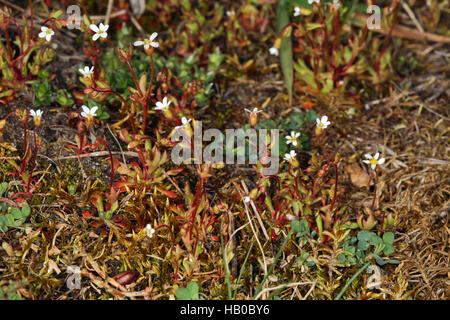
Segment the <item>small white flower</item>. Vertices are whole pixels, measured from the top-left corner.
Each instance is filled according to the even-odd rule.
[[[43,111],[39,109],[37,110],[36,111],[31,109],[30,111],[30,115],[34,118],[37,118],[38,119],[42,117]]]
[[[297,132],[297,134],[295,131],[291,131],[291,135],[289,137],[289,135],[285,137],[287,140],[286,144],[287,143],[288,144],[292,143],[293,146],[297,146],[298,142],[298,138],[301,134]]]
[[[83,70],[81,67],[78,71],[85,77],[87,77],[91,76],[94,72],[94,67],[93,65],[90,69],[88,66],[85,66]]]
[[[244,108],[245,111],[250,113],[253,114],[251,113],[256,114],[262,112],[262,110],[257,110],[259,109],[255,107],[252,111],[248,109]]]
[[[316,120],[317,124],[316,124],[318,128],[323,129],[327,128],[331,123],[332,122],[328,121],[328,117],[323,115],[321,119],[317,118]]]
[[[54,31],[51,29],[45,26],[41,26],[41,31],[38,36],[40,37],[38,38],[44,38],[47,40],[45,41],[50,41],[52,36],[54,35]]]
[[[245,203],[248,203],[252,200],[251,199],[249,196],[245,196],[244,195],[243,200]]]
[[[144,39],[144,41],[142,41],[140,40],[133,43],[134,46],[139,46],[144,45],[145,50],[148,50],[150,47],[151,46],[155,48],[159,47],[159,43],[155,41],[153,41],[158,35],[158,33],[154,32],[148,39]]]
[[[186,117],[182,117],[182,120],[181,118],[182,125],[178,126],[175,127],[175,130],[177,130],[181,128],[186,128],[191,121],[193,119],[187,119]]]
[[[300,7],[296,6],[294,8],[294,14],[292,15],[297,16],[299,16],[301,14],[301,10]]]
[[[81,115],[86,118],[88,119],[92,119],[92,118],[97,116],[96,113],[96,112],[98,108],[99,107],[95,106],[90,109],[87,106],[83,105],[82,106],[83,112],[81,112]]]
[[[228,10],[227,12],[226,10],[226,14],[229,18],[230,17],[235,15],[235,11],[231,10]]]
[[[308,0],[309,5],[310,4],[313,4],[315,2],[318,4],[320,4],[320,0]]]
[[[373,157],[369,154],[365,154],[365,158],[369,160],[363,160],[364,163],[369,164],[371,165],[371,169],[373,170],[375,169],[377,165],[381,165],[385,162],[385,158],[383,158],[379,159],[380,154],[377,152]]]
[[[284,157],[284,161],[285,160],[289,162],[291,162],[296,159],[297,154],[296,154],[295,150],[291,150],[290,153],[286,153]]]
[[[278,56],[279,54],[279,50],[277,48],[273,47],[272,46],[269,50],[269,53],[272,55]]]
[[[99,23],[101,24],[97,27],[95,24],[91,24],[89,28],[95,33],[92,38],[93,41],[95,41],[100,37],[104,38],[104,40],[107,36],[107,31],[109,27],[109,25],[104,25],[103,23]]]
[[[338,0],[333,0],[333,4],[332,2],[331,7],[332,8],[335,10],[339,10],[340,6],[340,1]]]
[[[147,224],[146,227],[146,234],[149,238],[153,238],[152,237],[155,232],[155,229],[153,228],[152,227],[150,224]]]
[[[160,110],[164,112],[167,112],[169,108],[171,101],[168,100],[167,97],[164,97],[162,102],[156,102],[156,106],[155,110]]]

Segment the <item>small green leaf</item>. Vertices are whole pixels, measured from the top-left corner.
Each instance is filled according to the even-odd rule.
[[[363,240],[359,240],[358,245],[358,249],[363,250],[367,250],[369,247],[370,246],[368,242]]]
[[[16,219],[18,219],[22,217],[22,214],[19,208],[12,208],[11,211],[12,216]]]
[[[386,244],[392,245],[394,241],[394,234],[392,232],[388,232],[383,235],[383,242]]]
[[[30,211],[31,211],[29,206],[26,206],[22,207],[22,217],[28,217],[30,215]]]
[[[374,235],[375,237],[375,233],[369,231],[363,230],[359,232],[357,236],[358,240],[367,241],[369,241]]]
[[[199,300],[198,292],[199,288],[198,284],[197,283],[192,281],[185,287],[187,288],[179,288],[176,292],[176,297],[180,300]]]

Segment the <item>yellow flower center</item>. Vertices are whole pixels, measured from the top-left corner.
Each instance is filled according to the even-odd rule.
[[[145,45],[150,45],[151,43],[152,42],[148,39],[145,39],[144,42]]]
[[[324,126],[324,124],[323,123],[319,123],[319,128],[323,128]]]
[[[49,28],[47,31],[46,29],[46,34],[50,35],[51,34],[51,30]]]
[[[292,143],[298,140],[296,139],[298,138],[293,137],[292,138],[291,136],[290,141]]]
[[[99,34],[103,34],[105,32],[103,30],[99,30],[98,33]]]
[[[376,165],[378,164],[378,161],[376,159],[372,158],[370,161],[371,164]]]

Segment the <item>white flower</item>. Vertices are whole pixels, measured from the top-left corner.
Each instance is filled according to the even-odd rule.
[[[39,109],[37,110],[36,111],[31,109],[30,112],[30,113],[33,118],[37,118],[38,119],[42,117],[43,111]]]
[[[168,100],[167,97],[164,97],[162,102],[156,102],[156,106],[155,110],[160,110],[164,112],[167,112],[169,108],[171,101]]]
[[[249,196],[245,196],[244,195],[243,200],[245,203],[248,203],[252,200],[251,199]]]
[[[95,106],[90,109],[87,106],[83,105],[82,106],[83,112],[81,112],[81,115],[86,118],[88,119],[92,119],[92,118],[97,116],[96,113],[96,112],[98,108],[99,107]]]
[[[273,47],[272,46],[269,50],[269,53],[272,55],[278,56],[279,54],[279,50],[277,48]]]
[[[94,73],[94,67],[93,65],[90,69],[88,66],[85,66],[83,70],[81,67],[78,71],[85,77],[88,77]]]
[[[146,227],[146,234],[149,238],[153,238],[152,237],[155,232],[155,228],[154,230],[150,224],[147,224]]]
[[[318,128],[323,129],[328,128],[326,127],[332,123],[329,120],[328,122],[328,117],[323,115],[321,119],[317,118],[316,120],[317,124],[316,124]]]
[[[300,7],[296,6],[294,8],[294,14],[292,15],[297,16],[301,15],[300,14],[300,10],[301,11]]]
[[[379,165],[384,164],[385,160],[384,158],[379,159],[380,154],[377,152],[373,157],[369,154],[365,154],[365,158],[369,160],[363,160],[364,163],[369,164],[371,165],[371,169],[374,170],[378,164]]]
[[[248,109],[244,108],[245,111],[250,113],[252,114],[256,114],[262,112],[262,110],[257,110],[259,109],[255,107],[252,111]]]
[[[309,5],[310,4],[313,4],[315,2],[318,4],[320,4],[320,0],[308,0]]]
[[[297,155],[295,151],[293,150],[291,150],[290,153],[286,153],[284,157],[284,160],[288,161],[289,162],[290,162],[296,159],[296,155]]]
[[[38,36],[40,37],[38,38],[44,38],[47,40],[45,41],[50,41],[52,36],[54,35],[54,31],[51,29],[45,26],[41,26],[41,31]]]
[[[228,10],[227,12],[226,10],[226,14],[229,18],[230,17],[235,15],[235,11],[231,10]]]
[[[140,41],[140,40],[133,43],[134,46],[139,46],[144,45],[145,50],[148,50],[150,47],[151,46],[155,48],[159,47],[159,43],[155,41],[153,41],[158,35],[158,33],[154,32],[148,39],[144,39],[144,41]]]
[[[297,139],[301,134],[299,132],[291,131],[291,135],[289,137],[289,135],[285,137],[287,140],[286,144],[287,143],[288,144],[292,143],[293,146],[297,146],[298,142],[298,139]]]
[[[92,38],[94,40],[92,41],[96,41],[99,37],[101,37],[105,39],[107,36],[107,31],[109,27],[109,25],[104,25],[103,23],[99,23],[101,24],[97,27],[95,24],[91,24],[89,28],[95,33]]]
[[[175,127],[175,130],[179,130],[178,129],[187,127],[189,123],[190,123],[192,119],[187,119],[186,117],[182,117],[181,121],[182,123],[182,125],[178,126]]]
[[[333,3],[331,4],[331,8],[335,10],[338,10],[340,7],[340,1],[338,0],[333,0]]]

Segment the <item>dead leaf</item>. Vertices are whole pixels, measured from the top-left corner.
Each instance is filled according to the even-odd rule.
[[[347,168],[347,172],[349,173],[352,184],[360,188],[363,187],[367,187],[370,181],[370,185],[372,185],[373,184],[370,177],[365,170],[364,170],[356,163],[352,163],[354,164],[350,164]]]

